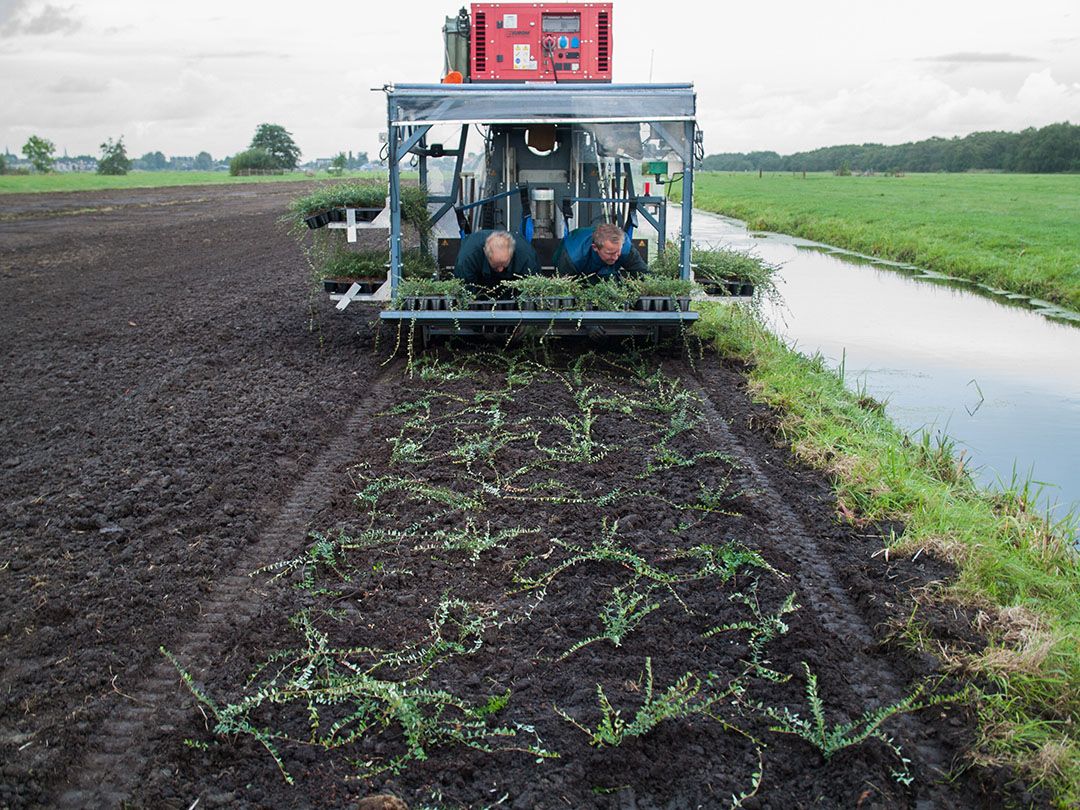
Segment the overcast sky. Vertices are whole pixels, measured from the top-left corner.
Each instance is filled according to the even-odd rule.
[[[31,133],[50,138],[61,152],[97,154],[104,138],[123,135],[131,157],[159,149],[167,155],[192,155],[205,149],[217,158],[246,148],[259,122],[279,123],[292,132],[306,159],[331,156],[342,150],[378,152],[377,133],[385,128],[385,96],[370,90],[388,83],[438,81],[442,67],[441,25],[462,3],[432,0],[290,3],[208,0],[80,0],[76,3],[0,0],[0,145],[18,153]],[[1080,4],[1075,0],[1048,0],[959,2],[916,0],[887,4],[861,0],[745,1],[615,0],[613,65],[615,82],[694,82],[698,97],[698,117],[708,153],[769,149],[785,153],[841,143],[893,143],[993,129],[1014,130],[1067,120],[1080,124]]]

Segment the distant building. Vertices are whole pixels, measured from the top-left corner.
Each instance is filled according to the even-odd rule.
[[[93,173],[97,171],[98,165],[98,160],[90,156],[81,156],[71,157],[65,156],[57,159],[53,165],[54,170],[61,173],[78,172],[86,172]]]

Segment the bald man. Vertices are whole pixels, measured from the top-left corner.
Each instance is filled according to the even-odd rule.
[[[462,280],[475,292],[486,294],[498,292],[502,282],[541,272],[538,257],[532,245],[522,237],[502,230],[480,230],[466,237],[462,240],[453,276]]]

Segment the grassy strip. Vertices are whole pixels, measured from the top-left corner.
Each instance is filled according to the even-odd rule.
[[[800,458],[826,471],[834,478],[841,514],[858,521],[903,521],[906,530],[890,546],[889,552],[914,553],[923,548],[958,565],[958,579],[932,598],[958,600],[977,609],[990,644],[978,652],[955,649],[931,639],[912,618],[901,632],[919,646],[931,649],[946,665],[968,676],[978,676],[985,687],[976,693],[982,736],[973,754],[979,763],[1009,763],[1050,788],[1063,807],[1080,805],[1080,599],[1080,559],[1067,538],[1076,523],[1052,525],[1028,510],[1030,491],[1022,482],[1001,495],[980,491],[952,456],[950,446],[909,439],[874,404],[847,390],[838,375],[826,367],[821,357],[808,358],[791,350],[736,308],[704,308],[697,328],[722,351],[750,362],[749,382],[756,397],[778,411],[782,433]]]
[[[696,180],[695,203],[698,207],[745,220],[750,228],[787,233],[949,274],[1043,299],[1080,310],[1080,245],[1074,235],[1080,231],[1080,177],[1073,175],[932,174],[901,176],[844,177],[827,174],[789,175],[785,173],[753,174],[701,173]]]
[[[136,171],[125,175],[111,176],[77,172],[22,175],[0,175],[0,193],[34,193],[179,186],[291,182],[339,179],[323,171],[310,175],[301,172],[293,172],[277,175],[231,177],[227,172],[203,171],[170,171],[150,172]],[[385,172],[352,172],[344,176],[352,178],[385,178]]]

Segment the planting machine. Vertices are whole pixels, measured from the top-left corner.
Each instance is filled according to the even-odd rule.
[[[563,235],[575,228],[611,221],[624,229],[647,260],[668,249],[668,188],[677,183],[683,200],[692,200],[694,166],[702,139],[695,123],[695,95],[692,84],[612,84],[612,3],[474,3],[444,25],[445,76],[439,84],[397,84],[384,87],[389,110],[385,149],[389,170],[389,206],[370,226],[389,228],[389,271],[387,283],[374,294],[357,285],[334,296],[339,310],[358,300],[393,301],[381,314],[381,319],[413,322],[428,334],[509,332],[524,325],[536,325],[556,334],[655,334],[698,318],[683,301],[644,310],[604,311],[521,307],[520,302],[476,302],[469,308],[453,308],[436,300],[404,301],[397,293],[402,281],[402,171],[411,165],[418,169],[420,186],[427,191],[432,238],[423,248],[435,257],[440,271],[453,269],[462,237],[480,228],[508,229],[532,241],[545,272],[553,270],[552,256]],[[691,279],[691,205],[682,205],[679,216],[679,276]],[[337,226],[348,229],[351,241],[361,223],[352,220]]]

